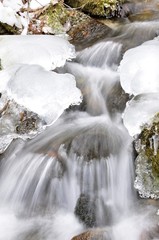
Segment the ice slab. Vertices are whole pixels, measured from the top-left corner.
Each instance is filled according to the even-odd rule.
[[[119,70],[120,74],[120,79],[122,88],[128,93],[130,94],[137,95],[142,93],[155,92],[159,92],[159,69],[158,65],[159,59],[159,39],[158,37],[153,40],[149,41],[148,41],[137,47],[133,48],[129,50],[124,54],[123,59],[120,64]]]
[[[55,72],[47,71],[39,65],[18,65],[16,69],[15,64],[11,71],[11,67],[8,75],[7,74],[7,69],[0,72],[0,80],[1,78],[0,87],[0,92],[6,92],[9,98],[14,100],[15,102],[24,107],[28,110],[33,112],[37,114],[49,124],[53,123],[63,112],[67,108],[71,105],[75,104],[79,104],[82,100],[80,90],[76,86],[76,82],[74,76],[70,74],[59,74]],[[3,82],[3,76],[4,77],[5,85]]]
[[[66,60],[70,60],[75,57],[75,51],[74,46],[70,44],[67,40],[61,37],[45,35],[25,35],[21,36],[17,35],[11,36],[0,36],[0,56],[2,68],[5,68],[15,64],[37,64],[43,67],[47,70],[52,70],[65,64]]]
[[[151,121],[155,114],[159,112],[159,94],[157,93],[145,93],[147,94],[142,94],[135,97],[129,102],[128,102],[125,110],[123,116],[123,121],[125,126],[128,130],[130,135],[133,136],[140,133],[141,132],[141,128],[143,125],[147,123],[151,123]]]

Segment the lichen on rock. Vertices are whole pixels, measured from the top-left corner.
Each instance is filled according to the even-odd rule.
[[[93,16],[104,17],[110,17],[119,16],[120,14],[120,4],[124,1],[120,0],[76,0],[78,1],[70,0],[66,0],[65,2],[70,5],[70,6],[75,8],[79,8],[83,11],[87,13],[88,13]]]
[[[68,13],[62,2],[61,1],[54,5],[50,4],[48,8],[45,8],[47,9],[43,11],[39,18],[39,20],[43,22],[44,23],[43,27],[43,31],[47,33],[47,29],[49,29],[50,27],[49,33],[56,34],[58,34],[66,32],[65,25],[67,22]]]

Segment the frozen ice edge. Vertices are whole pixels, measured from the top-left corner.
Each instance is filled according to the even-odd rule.
[[[45,126],[53,124],[70,105],[77,105],[81,103],[82,97],[80,90],[76,86],[76,82],[74,76],[70,74],[59,74],[53,71],[50,71],[65,64],[66,60],[70,60],[76,56],[74,46],[72,45],[66,40],[60,37],[54,36],[36,36],[32,35],[28,36],[0,36],[0,56],[2,68],[0,72],[0,91],[10,99],[14,101],[24,108],[39,115],[46,124],[43,128],[45,130]],[[3,148],[4,151],[13,139],[19,137],[24,139],[25,137],[16,134],[7,134],[6,136],[8,140]],[[31,138],[29,134],[26,138]],[[3,142],[3,136],[1,136]]]

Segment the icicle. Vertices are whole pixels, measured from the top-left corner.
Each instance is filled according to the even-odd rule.
[[[153,139],[152,138],[153,137],[149,138],[150,148],[153,149]]]
[[[153,141],[154,153],[155,157],[157,154],[157,152],[159,144],[159,136],[156,132],[155,135],[152,136]]]

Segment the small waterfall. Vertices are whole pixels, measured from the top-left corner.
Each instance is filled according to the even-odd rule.
[[[21,217],[25,215],[29,218],[39,218],[52,213],[56,220],[59,211],[67,213],[76,214],[79,220],[87,227],[102,227],[114,224],[119,221],[121,215],[127,215],[132,206],[134,193],[132,188],[133,172],[131,140],[121,121],[121,113],[116,109],[113,115],[111,113],[111,108],[108,103],[111,93],[116,86],[120,89],[119,82],[119,76],[114,70],[109,68],[109,65],[116,64],[115,60],[120,50],[120,44],[108,42],[100,45],[94,46],[91,50],[85,50],[77,56],[81,63],[68,63],[62,71],[71,73],[76,77],[77,85],[81,90],[84,96],[83,109],[69,110],[62,115],[53,125],[48,127],[43,133],[27,143],[18,143],[16,147],[12,146],[1,162],[0,192],[1,206],[9,206]],[[100,57],[99,64],[95,64],[96,55],[93,56],[89,63],[88,60],[89,56],[96,47],[96,52]],[[99,53],[105,49],[105,54],[101,55]],[[62,237],[56,237],[56,239],[62,240]],[[48,234],[45,239],[50,239]],[[89,66],[85,66],[87,61]]]
[[[25,143],[21,141],[13,143],[8,151],[2,156],[0,172],[0,216],[7,216],[13,226],[10,229],[10,234],[6,232],[2,238],[0,235],[0,240],[33,240],[53,240],[71,240],[76,235],[88,228],[103,227],[111,228],[110,239],[115,240],[120,239],[125,240],[130,235],[129,239],[138,240],[141,231],[133,231],[131,228],[129,233],[125,236],[122,229],[127,228],[128,223],[136,228],[137,217],[129,218],[133,214],[135,194],[133,187],[134,176],[132,145],[132,140],[122,122],[122,110],[125,106],[127,100],[125,95],[123,97],[118,74],[115,70],[121,55],[121,44],[111,41],[99,43],[88,49],[83,50],[78,55],[75,63],[67,63],[63,68],[56,71],[72,73],[76,78],[77,84],[83,95],[83,103],[76,108],[72,107],[66,111],[52,126],[47,127],[45,131],[35,138]],[[3,223],[2,226],[6,226],[9,223]],[[118,106],[122,103],[122,109]],[[127,224],[124,218],[128,219]],[[109,236],[109,232],[105,235]]]
[[[121,54],[122,44],[115,42],[111,41],[107,41],[105,42],[100,42],[94,45],[93,47],[87,48],[80,52],[77,56],[77,61],[85,65],[86,66],[93,66],[98,67],[103,69],[108,67],[108,66],[112,68],[112,69],[116,69],[121,59]]]

